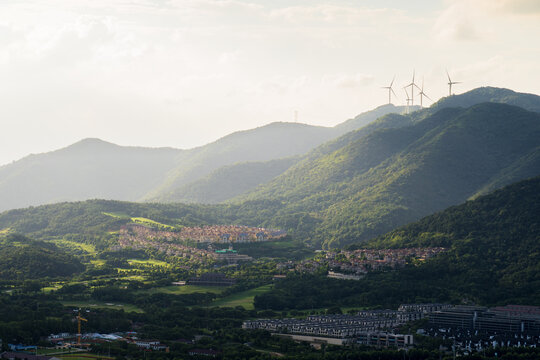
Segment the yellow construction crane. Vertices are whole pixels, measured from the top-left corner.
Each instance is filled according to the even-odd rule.
[[[78,327],[77,340],[77,344],[80,345],[81,343],[81,339],[82,335],[81,330],[81,321],[89,322],[88,321],[88,320],[84,318],[80,315],[80,308],[78,314],[76,318],[78,322]]]

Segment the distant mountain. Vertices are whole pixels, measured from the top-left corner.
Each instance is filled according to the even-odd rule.
[[[437,287],[441,289],[441,293],[453,293],[455,298],[468,298],[486,304],[500,304],[517,303],[534,304],[540,302],[540,264],[537,257],[540,252],[540,186],[540,176],[516,183],[484,196],[424,218],[416,222],[392,231],[372,241],[368,245],[382,248],[393,247],[446,247],[448,252],[411,271],[408,275],[400,274],[398,281],[416,283],[416,287],[426,289]],[[359,248],[367,244],[358,244]]]
[[[67,147],[50,153],[28,156],[16,162],[0,167],[0,210],[64,201],[73,201],[99,197],[107,199],[134,200],[140,198],[150,189],[158,185],[169,170],[175,166],[177,158],[183,151],[169,148],[156,148],[124,147],[105,142],[98,139],[86,139]]]
[[[299,163],[272,181],[240,199],[254,203],[271,199],[283,205],[275,212],[276,225],[292,217],[297,221],[287,220],[290,230],[305,234],[311,226],[317,229],[316,240],[329,247],[339,247],[355,241],[364,241],[404,224],[514,181],[540,174],[540,114],[524,110],[518,107],[494,103],[485,103],[466,108],[446,108],[415,122],[416,113],[409,116],[390,115],[379,120],[408,124],[402,127],[378,130],[362,137],[351,138],[341,146]],[[351,137],[355,132],[345,135]]]
[[[274,123],[251,130],[236,132],[205,146],[187,150],[165,148],[157,149],[118,146],[95,139],[87,139],[66,148],[48,153],[30,156],[0,168],[0,210],[64,201],[72,201],[97,198],[137,201],[175,202],[180,201],[216,203],[240,194],[240,199],[249,199],[259,213],[262,209],[257,195],[241,196],[247,191],[265,195],[272,185],[268,183],[272,176],[280,175],[280,181],[294,181],[287,187],[301,187],[303,183],[319,183],[321,194],[330,191],[317,209],[338,201],[348,186],[329,179],[307,170],[312,162],[323,161],[330,163],[332,154],[370,135],[385,129],[406,128],[433,116],[440,110],[450,106],[464,107],[479,101],[508,102],[532,110],[540,109],[540,98],[534,95],[516,93],[507,89],[481,88],[465,94],[452,96],[441,100],[430,108],[403,115],[404,107],[384,105],[331,128],[292,123]],[[472,196],[476,196],[531,174],[537,166],[535,153],[503,169]],[[326,217],[312,214],[307,217],[302,212],[306,203],[300,202],[293,212],[288,211],[267,220],[291,224],[301,217],[306,228],[314,222],[322,222]],[[364,157],[367,164],[375,165],[384,153],[376,154],[369,150]],[[279,163],[253,164],[299,156],[299,161],[283,161]],[[350,169],[348,173],[336,173],[336,176],[348,176],[359,169]],[[313,189],[305,189],[306,196],[311,196]],[[392,140],[398,146],[403,140],[398,138]],[[254,165],[261,176],[254,176]],[[305,199],[298,194],[294,194],[295,199]],[[249,166],[240,164],[245,162],[254,163]],[[332,171],[340,171],[339,167],[332,167]],[[394,146],[387,143],[387,150]],[[289,204],[292,198],[284,202]]]
[[[266,161],[300,155],[305,153],[314,147],[332,138],[334,133],[331,128],[295,123],[274,123],[257,128],[233,133],[205,146],[189,150],[179,160],[176,167],[169,172],[160,185],[155,188],[144,196],[144,200],[164,202],[173,202],[181,200],[176,194],[175,190],[208,175],[215,170],[223,166],[231,165],[240,162],[248,162]]]
[[[385,104],[374,109],[370,111],[366,112],[360,114],[355,117],[335,126],[334,128],[338,134],[336,135],[341,135],[351,131],[359,129],[367,125],[381,117],[388,114],[404,114],[407,110],[407,106],[396,106],[392,104]],[[421,108],[418,106],[410,106],[409,109],[410,112],[415,111]]]
[[[251,190],[258,186],[268,182],[285,171],[301,159],[298,157],[288,157],[290,158],[279,159],[262,162],[246,162],[222,167],[214,171],[208,175],[174,190],[172,194],[173,198],[178,199],[182,202],[194,203],[211,204],[219,203],[233,198]]]
[[[487,102],[503,103],[520,107],[530,111],[540,112],[540,101],[539,96],[532,94],[515,92],[509,89],[492,87],[480,87],[459,95],[454,95],[442,98],[430,107],[432,110],[437,111],[443,108],[452,107],[469,107],[476,104]]]
[[[332,128],[293,123],[274,123],[254,129],[236,132],[204,146],[188,150],[165,148],[122,147],[96,139],[86,139],[60,150],[42,154],[28,156],[18,161],[0,167],[0,211],[8,209],[65,201],[73,201],[97,198],[137,201],[150,200],[166,202],[183,201],[196,201],[215,202],[227,199],[268,181],[270,176],[275,176],[285,170],[283,166],[295,163],[290,160],[258,166],[257,170],[262,172],[259,177],[242,171],[250,171],[249,167],[241,166],[220,170],[216,176],[231,176],[237,170],[236,179],[246,178],[242,181],[235,181],[239,187],[230,186],[223,193],[215,192],[215,196],[186,195],[186,190],[203,191],[204,185],[197,186],[195,182],[199,180],[207,184],[213,184],[211,180],[204,178],[221,168],[245,162],[263,162],[303,155],[310,150],[356,126],[360,126],[387,112],[400,112],[403,108],[387,105],[362,114],[340,126]]]
[[[193,184],[221,167],[241,162],[260,162],[303,155],[314,148],[349,131],[363,127],[381,116],[391,113],[401,113],[405,111],[405,107],[388,104],[378,107],[373,110],[363,113],[332,128],[293,123],[274,123],[254,129],[234,133],[205,146],[187,151],[184,155],[176,168],[171,171],[161,185],[151,191],[145,196],[144,200],[161,202],[198,201],[195,197],[185,196],[187,184]],[[228,196],[215,196],[205,201],[215,202],[228,199]],[[251,186],[259,185],[268,181],[268,176],[262,176],[263,182],[256,184],[250,179]],[[239,188],[233,191],[238,194],[242,193]],[[231,168],[225,171],[230,172]]]

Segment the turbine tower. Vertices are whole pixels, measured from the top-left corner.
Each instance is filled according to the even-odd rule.
[[[424,93],[424,77],[422,80],[422,85],[420,89],[419,96],[420,94],[420,108],[423,108],[423,96],[424,96],[433,102],[433,101],[428,95]]]
[[[416,83],[414,82],[415,76],[415,70],[413,70],[413,75],[411,83],[407,84],[404,88],[405,90],[407,87],[411,87],[411,95],[410,102],[411,100],[411,105],[414,106],[414,87],[420,89]]]
[[[458,84],[462,82],[453,82],[450,77],[448,71],[446,71],[448,79],[449,83],[448,81],[449,89],[449,96],[453,95],[452,94],[452,85],[454,84]]]
[[[409,95],[406,89],[406,86],[403,90],[405,91],[406,95],[407,106],[406,107],[406,112],[408,115],[409,111],[409,106],[411,98],[409,98]]]
[[[391,94],[393,93],[396,98],[397,96],[394,91],[392,87],[393,83],[395,79],[395,74],[389,86],[385,87],[381,87],[384,89],[388,89],[388,104],[391,104]]]

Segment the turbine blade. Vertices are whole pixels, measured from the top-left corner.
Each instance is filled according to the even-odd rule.
[[[393,93],[396,98],[397,96],[397,95],[391,87],[390,89],[392,93]]]
[[[449,80],[450,83],[451,81],[451,79],[447,70],[446,69],[446,73]]]
[[[395,74],[390,84],[390,86],[391,88],[395,79]]]

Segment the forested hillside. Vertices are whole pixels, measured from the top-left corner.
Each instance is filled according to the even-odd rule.
[[[68,276],[84,270],[84,267],[79,260],[65,253],[52,244],[38,241],[33,241],[21,235],[9,235],[4,240],[0,240],[0,279],[5,280],[23,280],[47,277],[51,278]]]
[[[519,302],[528,299],[532,303],[540,302],[540,230],[540,176],[516,183],[487,195],[424,218],[419,221],[393,231],[373,240],[369,245],[377,247],[390,247],[441,246],[450,249],[446,254],[421,266],[423,276],[428,281],[439,281],[459,291],[479,298],[488,303],[493,301],[502,302],[504,298],[508,303]]]
[[[377,304],[384,307],[396,306],[401,303],[434,302],[473,303],[487,305],[520,304],[536,304],[540,302],[540,265],[538,261],[540,254],[540,176],[508,186],[490,194],[451,208],[390,232],[368,243],[352,244],[351,249],[369,246],[384,248],[389,247],[445,247],[447,251],[434,258],[408,266],[400,270],[374,273],[359,281],[346,281],[326,278],[323,274],[307,274],[289,277],[276,285],[273,291],[256,297],[255,305],[261,308],[283,309],[290,308],[317,308],[327,306],[372,306]]]
[[[540,115],[517,107],[494,103],[483,103],[466,109],[445,108],[420,121],[412,122],[411,117],[392,115],[386,117],[413,125],[390,129],[383,129],[345,143],[342,147],[301,162],[269,183],[243,198],[253,201],[280,200],[283,204],[274,219],[283,219],[303,213],[310,214],[310,219],[303,219],[311,225],[316,224],[316,239],[331,247],[369,239],[406,223],[506,184],[539,174],[540,140]],[[297,232],[306,231],[298,224]]]

